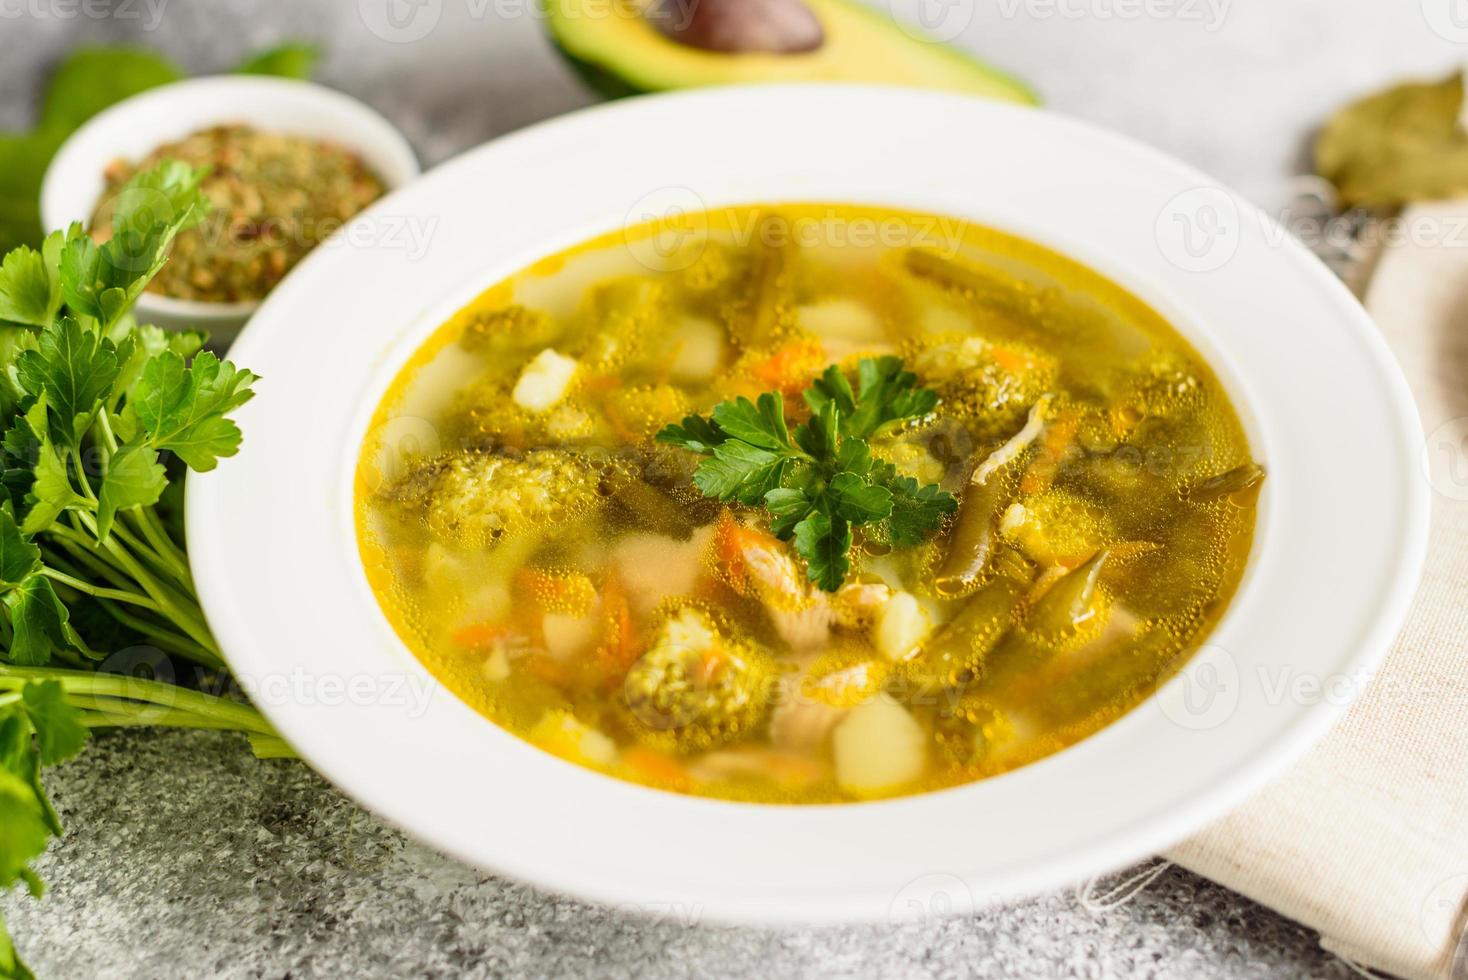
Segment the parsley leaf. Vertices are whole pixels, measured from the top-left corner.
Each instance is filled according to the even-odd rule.
[[[894,355],[862,360],[858,366],[858,387],[856,392],[839,369],[833,365],[805,392],[805,400],[818,415],[827,404],[834,404],[842,419],[841,435],[865,440],[889,424],[926,415],[936,407],[938,399],[935,392],[917,387],[917,375],[903,369],[903,361]]]
[[[66,701],[62,684],[54,679],[24,682],[17,697],[0,706],[0,890],[23,882],[32,896],[40,896],[44,886],[28,864],[44,851],[50,838],[62,834],[60,822],[41,785],[41,768],[74,756],[83,746],[89,734],[77,709]],[[9,936],[0,924],[0,976],[34,979],[19,957]]]
[[[837,365],[830,365],[811,385],[803,394],[804,399],[814,414],[820,414],[826,404],[835,403],[838,411],[848,417],[856,412],[856,396],[849,382]]]
[[[41,332],[38,349],[23,352],[16,363],[21,386],[32,396],[46,396],[50,407],[62,424],[57,434],[67,446],[72,446],[89,424],[103,394],[109,390],[117,377],[118,365],[115,346],[96,332],[82,326],[74,317],[62,317]]]
[[[108,408],[115,410],[120,400],[131,390],[149,361],[164,352],[171,350],[185,358],[191,357],[203,348],[207,336],[198,332],[165,331],[155,326],[143,325],[130,330],[117,341],[119,372]]]
[[[0,586],[13,589],[40,569],[40,549],[23,536],[8,508],[0,508]]]
[[[121,420],[128,429],[135,428],[152,448],[171,450],[193,469],[200,472],[213,469],[220,457],[233,456],[241,440],[240,428],[226,415],[253,397],[250,387],[257,377],[206,351],[199,353],[188,366],[179,353],[169,350],[147,361]]]
[[[887,518],[892,511],[892,493],[885,487],[867,482],[859,475],[843,471],[831,478],[828,489],[835,513],[845,520],[857,525],[872,523]]]
[[[886,485],[891,495],[891,513],[881,527],[888,541],[896,547],[908,547],[918,544],[941,526],[945,517],[956,510],[957,500],[935,485],[919,486],[916,480],[910,477],[892,477]]]
[[[108,328],[126,312],[167,260],[167,249],[179,231],[197,224],[208,211],[207,201],[198,187],[206,171],[170,159],[130,180],[113,202],[112,237],[101,246],[88,236],[69,238],[61,252],[60,266],[65,302],[73,311],[91,316]]]
[[[13,631],[10,655],[11,662],[22,665],[43,665],[51,660],[53,644],[60,646],[67,643],[65,628],[69,615],[46,577],[36,574],[28,577],[3,597],[4,604],[9,615]]]
[[[22,527],[26,534],[35,534],[49,529],[64,511],[86,507],[87,500],[74,491],[68,463],[47,436],[35,442],[33,478],[26,496],[28,508]]]
[[[34,896],[39,890],[39,883],[28,868],[29,862],[44,851],[53,829],[31,780],[6,768],[0,768],[0,884],[8,886],[18,881],[25,881]]]
[[[915,375],[904,370],[898,357],[861,360],[857,368],[858,385],[855,389],[837,366],[829,366],[802,396],[813,414],[791,432],[785,419],[783,397],[767,392],[754,401],[742,397],[716,405],[709,419],[694,415],[661,430],[656,440],[706,456],[694,474],[694,483],[705,495],[750,506],[763,505],[770,515],[771,532],[783,540],[793,540],[797,552],[806,560],[809,578],[827,591],[838,589],[849,571],[853,528],[868,527],[875,536],[900,546],[913,546],[940,527],[945,516],[957,507],[954,498],[935,485],[919,487],[915,480],[898,476],[891,464],[874,462],[867,439],[886,426],[929,414],[937,404],[937,394],[917,387]]]
[[[761,448],[738,440],[728,440],[714,449],[712,458],[701,464],[695,474],[694,482],[705,495],[724,500],[735,499],[742,503],[752,504],[760,502],[767,492],[779,485],[780,469],[787,458],[779,452]]]
[[[264,75],[304,80],[311,78],[321,54],[321,49],[316,45],[306,42],[290,42],[261,52],[249,58],[234,69],[237,74]]]
[[[59,291],[54,290],[42,252],[23,246],[10,252],[0,264],[0,320],[36,326],[44,326],[50,323],[60,303]]]
[[[99,538],[106,540],[117,511],[130,508],[150,506],[158,501],[167,483],[165,468],[160,462],[157,451],[146,445],[129,444],[123,446],[108,459],[97,497],[97,532]]]
[[[849,551],[852,543],[852,532],[849,523],[839,517],[833,517],[822,511],[815,511],[794,527],[794,541],[797,553],[807,560],[807,576],[824,590],[833,592],[839,589],[850,569]]]
[[[691,415],[684,418],[682,424],[670,424],[657,434],[657,441],[667,444],[677,446],[702,455],[711,454],[715,448],[726,440],[727,436],[709,420],[696,415]]]
[[[764,393],[755,404],[743,397],[718,404],[713,411],[713,421],[728,437],[762,448],[779,452],[789,449],[790,438],[784,417],[783,400],[773,393]]]
[[[47,91],[42,112],[43,126],[64,128],[68,132],[116,102],[151,88],[180,80],[184,75],[175,65],[152,52],[135,48],[81,47],[74,51],[56,70]]]
[[[6,432],[0,442],[0,505],[8,505],[13,513],[23,512],[27,495],[30,491],[35,479],[33,464],[37,444],[22,418],[16,426]]]
[[[82,723],[76,710],[65,701],[63,686],[57,680],[45,680],[27,684],[22,690],[22,702],[34,730],[41,765],[51,765],[73,757],[82,749],[88,736],[88,730]]]
[[[770,490],[764,496],[765,505],[772,515],[771,527],[773,532],[782,539],[787,539],[793,534],[795,526],[810,514],[816,505],[802,489],[780,487]]]
[[[839,443],[839,431],[841,415],[837,406],[832,402],[827,402],[814,414],[810,420],[796,429],[796,441],[809,455],[819,460],[829,460],[836,457]]]

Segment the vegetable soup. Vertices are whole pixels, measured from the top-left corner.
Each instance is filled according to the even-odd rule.
[[[489,289],[440,328],[404,368],[379,406],[358,466],[357,527],[368,578],[392,626],[438,680],[491,720],[548,752],[626,780],[695,795],[774,803],[830,803],[908,794],[960,784],[1021,766],[1082,739],[1141,702],[1197,649],[1233,596],[1248,557],[1263,476],[1224,389],[1197,353],[1155,312],[1110,281],[1038,245],[967,222],[881,208],[784,204],[689,214],[605,236],[549,258]]]

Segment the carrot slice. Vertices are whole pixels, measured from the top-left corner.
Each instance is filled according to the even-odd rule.
[[[528,658],[527,665],[529,672],[537,678],[554,687],[565,691],[575,680],[573,666],[539,652]]]
[[[607,581],[602,593],[603,638],[595,653],[598,666],[605,682],[609,685],[619,684],[644,651],[637,634],[626,592],[615,576]]]
[[[743,593],[742,585],[746,575],[741,538],[742,528],[735,519],[730,509],[726,508],[721,512],[714,536],[714,550],[720,564],[720,569],[730,585],[737,591]]]
[[[691,783],[691,778],[685,766],[678,760],[664,753],[640,747],[632,747],[623,751],[621,758],[624,765],[637,776],[646,781],[672,789],[686,789]]]
[[[596,591],[590,579],[583,574],[575,572],[557,572],[523,567],[515,574],[515,583],[517,590],[543,610],[578,615],[584,615],[596,600]]]
[[[1034,359],[1022,352],[995,345],[990,348],[989,352],[995,363],[1004,370],[1011,373],[1017,373],[1033,368],[1035,364]]]
[[[481,623],[465,627],[452,634],[451,639],[457,646],[475,650],[487,649],[496,642],[507,637],[510,632],[509,628],[502,624]]]
[[[821,370],[825,360],[824,350],[818,341],[800,340],[783,346],[767,359],[754,365],[751,373],[768,387],[785,392],[793,388],[797,390],[804,388],[813,376]]]
[[[1074,410],[1067,410],[1048,426],[1041,438],[1036,456],[1021,478],[1020,487],[1021,492],[1028,495],[1043,492],[1051,486],[1061,464],[1074,442],[1080,423],[1080,413]]]

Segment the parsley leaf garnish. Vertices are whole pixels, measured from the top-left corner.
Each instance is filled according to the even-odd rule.
[[[917,387],[917,376],[903,369],[903,361],[895,355],[863,360],[858,365],[858,386],[855,392],[843,373],[832,364],[803,395],[814,413],[819,414],[827,404],[834,404],[841,417],[841,435],[865,440],[888,424],[927,415],[937,406],[938,398],[935,392]]]
[[[909,547],[918,544],[940,527],[946,515],[954,510],[955,499],[935,485],[920,486],[914,478],[902,476],[893,476],[885,483],[891,494],[891,512],[883,527],[889,542],[896,547]]]
[[[898,546],[914,546],[939,527],[945,516],[956,508],[956,500],[936,485],[919,486],[914,479],[898,476],[891,464],[874,460],[868,440],[886,428],[927,415],[938,405],[935,392],[918,387],[916,375],[904,370],[900,358],[884,357],[859,362],[855,388],[838,366],[831,366],[802,394],[813,415],[792,432],[787,426],[782,396],[767,392],[754,401],[742,397],[716,405],[708,419],[694,414],[661,430],[656,440],[705,456],[694,475],[694,483],[705,495],[750,506],[763,505],[769,514],[772,533],[783,540],[793,540],[796,552],[805,560],[809,578],[827,592],[838,589],[849,572],[854,528]]]

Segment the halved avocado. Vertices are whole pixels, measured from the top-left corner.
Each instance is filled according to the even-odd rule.
[[[872,82],[957,91],[1027,104],[1039,104],[1037,94],[1022,82],[947,45],[924,39],[856,0],[804,0],[803,4],[819,23],[822,35],[811,50],[785,52],[712,50],[678,40],[653,23],[661,7],[666,11],[668,0],[549,0],[547,0],[546,19],[554,43],[577,71],[597,90],[610,97],[691,87],[743,83],[825,81]]]

